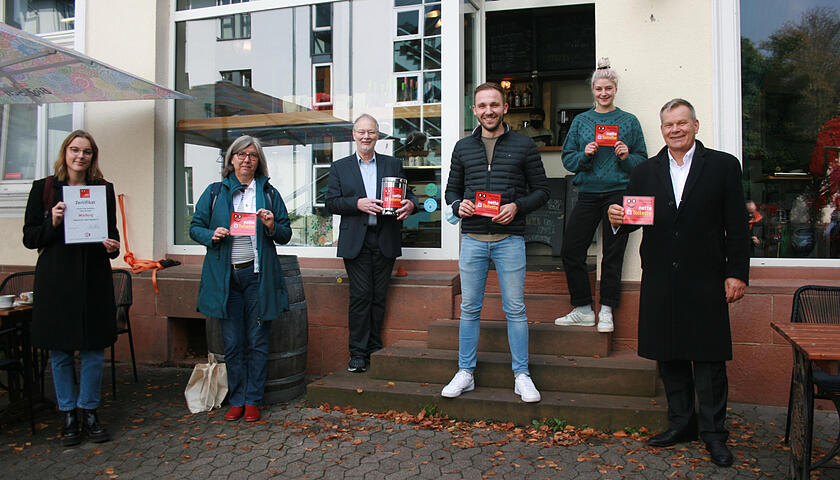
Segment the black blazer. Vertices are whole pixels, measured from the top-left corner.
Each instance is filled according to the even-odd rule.
[[[369,216],[360,212],[356,205],[358,199],[367,197],[356,153],[346,157],[332,163],[326,197],[326,208],[332,214],[341,215],[337,255],[342,258],[351,259],[357,257],[364,242]],[[402,221],[396,221],[395,217],[379,215],[377,219],[379,247],[382,254],[389,258],[395,258],[401,255],[401,233]],[[377,153],[375,157],[377,169],[376,197],[381,199],[381,178],[386,177],[406,177],[400,161],[393,157]],[[418,199],[409,185],[405,197],[415,205],[413,213],[419,212],[420,207]]]
[[[638,352],[640,356],[663,361],[678,359],[704,361],[724,361],[732,358],[728,305],[725,300],[724,281],[730,276],[748,282],[750,237],[742,188],[740,163],[732,155],[706,148],[698,140],[679,209],[676,205],[670,177],[667,147],[634,169],[625,195],[655,196],[654,225],[643,227],[643,237],[640,249],[642,268],[638,331]],[[625,225],[618,230],[619,234],[635,230],[638,226]]]

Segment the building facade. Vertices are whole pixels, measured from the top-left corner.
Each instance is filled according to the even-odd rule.
[[[304,265],[341,267],[335,256],[339,221],[325,212],[323,199],[330,162],[352,153],[349,126],[361,112],[378,118],[382,135],[376,151],[401,157],[407,174],[425,209],[405,223],[403,259],[419,269],[457,271],[459,228],[442,220],[442,199],[453,145],[476,126],[470,110],[473,87],[486,80],[505,81],[512,107],[507,119],[515,129],[525,128],[533,112],[542,108],[550,137],[541,151],[549,178],[566,178],[558,145],[573,114],[592,105],[587,79],[598,57],[608,56],[621,77],[615,104],[639,117],[651,155],[663,147],[657,111],[670,98],[683,97],[695,104],[701,124],[699,139],[709,146],[735,154],[743,162],[746,199],[756,204],[754,267],[767,267],[760,276],[784,276],[791,271],[816,271],[830,279],[840,264],[840,213],[838,209],[840,54],[835,26],[840,24],[838,0],[775,1],[779,9],[758,0],[710,0],[706,2],[652,2],[637,0],[148,0],[126,3],[106,0],[3,0],[4,21],[145,78],[194,96],[194,101],[138,101],[3,108],[0,136],[0,227],[10,239],[0,247],[0,263],[9,266],[34,265],[37,253],[24,249],[19,240],[26,197],[32,180],[49,174],[61,140],[73,127],[90,130],[100,145],[102,171],[126,197],[127,239],[136,258],[198,259],[205,251],[186,234],[195,203],[204,188],[219,177],[224,150],[234,138],[246,132],[264,140],[272,182],[285,198],[294,231],[292,242],[277,252],[298,255]],[[640,279],[639,232],[631,238],[623,275],[631,283]],[[550,242],[535,238],[528,255],[550,256]],[[815,57],[808,45],[828,46]],[[592,244],[591,255],[600,256],[600,245]]]

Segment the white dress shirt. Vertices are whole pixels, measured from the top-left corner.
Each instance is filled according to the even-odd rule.
[[[670,176],[677,208],[679,207],[689,173],[692,161],[696,148],[696,141],[689,150],[684,154],[682,166],[678,165],[670,150],[668,150]]]

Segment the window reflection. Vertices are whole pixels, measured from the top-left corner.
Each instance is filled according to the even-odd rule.
[[[191,95],[195,101],[175,101],[175,177],[184,180],[175,184],[175,244],[192,244],[187,234],[195,202],[210,184],[219,180],[225,149],[241,134],[258,137],[263,144],[272,184],[280,191],[288,210],[293,233],[291,246],[334,246],[338,236],[339,220],[324,209],[331,163],[355,152],[351,134],[353,117],[363,112],[374,114],[382,126],[376,152],[396,156],[407,167],[406,176],[422,201],[433,200],[404,224],[404,246],[440,248],[440,37],[423,38],[423,8],[411,7],[382,14],[380,6],[362,2],[352,16],[344,2],[262,10],[242,9],[249,19],[249,41],[217,42],[222,23],[217,15],[175,23],[175,88]],[[350,55],[336,47],[360,36],[361,28],[365,55]],[[414,19],[400,26],[408,38],[395,37],[398,18]],[[357,19],[369,17],[376,20],[367,24]],[[390,72],[394,76],[382,78],[382,71]],[[391,25],[381,25],[384,17]],[[303,31],[294,27],[307,25]]]
[[[746,199],[751,223],[753,256],[778,258],[795,257],[838,258],[840,233],[837,222],[840,198],[838,194],[840,138],[840,76],[825,65],[840,65],[840,46],[836,32],[840,30],[840,14],[825,1],[741,0],[741,52],[743,123],[743,155]]]

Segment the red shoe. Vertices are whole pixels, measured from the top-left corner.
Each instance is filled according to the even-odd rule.
[[[240,406],[232,406],[224,416],[225,420],[229,421],[233,421],[237,420],[242,417],[244,408]]]
[[[253,422],[259,420],[261,417],[258,407],[253,405],[246,405],[245,408],[244,419],[248,422]]]

